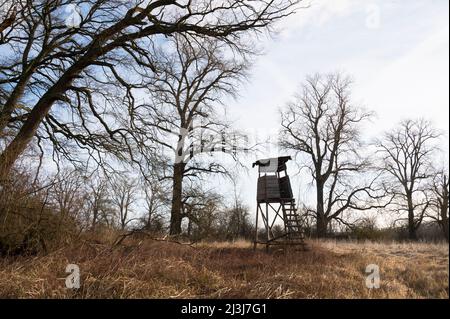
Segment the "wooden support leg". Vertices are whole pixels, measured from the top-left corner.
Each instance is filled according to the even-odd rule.
[[[266,247],[266,251],[267,253],[269,249],[270,235],[271,229],[269,221],[269,206],[266,202],[266,220],[267,224],[266,226],[267,240]]]
[[[270,232],[271,230],[269,220],[269,211],[268,213],[269,207],[267,203],[266,202],[265,208],[266,206],[266,220],[267,224],[266,226],[267,242],[271,241],[270,240]]]
[[[258,219],[260,208],[260,206],[258,202],[257,204],[256,217],[255,228],[255,232],[254,245],[253,249],[256,250],[257,246],[258,238]]]

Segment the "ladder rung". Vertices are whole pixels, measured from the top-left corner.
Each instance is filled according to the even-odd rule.
[[[284,215],[284,220],[287,239],[293,242],[298,242],[302,244],[305,237],[302,228],[300,217],[297,212],[298,210],[295,203],[295,199],[291,201],[282,202],[282,207]]]

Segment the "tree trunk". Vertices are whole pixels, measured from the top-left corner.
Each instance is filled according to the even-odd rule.
[[[440,211],[442,226],[445,238],[446,238],[447,242],[449,242],[449,221],[448,217],[449,205],[449,201],[448,182],[447,177],[448,176],[444,175],[444,179],[442,189],[443,190],[442,195],[442,201],[440,207]]]
[[[4,150],[0,157],[0,181],[6,180],[10,171],[18,157],[21,155],[28,145],[31,140],[35,135],[38,128],[42,121],[48,113],[54,102],[59,99],[71,84],[74,78],[81,72],[82,68],[81,66],[72,66],[40,99],[29,114],[25,122],[15,137],[11,142]]]
[[[445,237],[447,242],[449,242],[449,222],[447,218],[446,220],[442,222],[442,227],[444,234]]]
[[[317,224],[317,237],[320,238],[324,238],[327,236],[328,222],[324,216],[319,217],[318,215]]]
[[[174,164],[173,181],[172,208],[171,206],[170,232],[170,235],[177,235],[181,234],[182,210],[181,212],[182,200],[182,185],[184,169],[186,164],[182,162]]]
[[[446,198],[444,198],[444,204],[442,205],[440,215],[441,213],[441,226],[444,233],[445,239],[446,237],[447,242],[449,242],[449,220],[447,215],[448,211],[448,197]]]
[[[0,182],[7,179],[10,171],[18,157],[21,155],[35,135],[38,128],[56,100],[60,99],[72,84],[74,79],[78,77],[83,70],[99,57],[107,52],[102,48],[102,44],[107,41],[110,36],[117,33],[124,27],[125,20],[122,21],[111,27],[105,30],[94,39],[90,45],[90,49],[62,75],[56,83],[51,87],[47,91],[40,99],[33,108],[29,114],[26,120],[15,137],[11,142],[4,150],[0,157]],[[2,120],[7,120],[7,116],[4,114]]]
[[[408,236],[410,240],[417,240],[416,227],[414,221],[414,208],[412,198],[412,194],[407,194],[408,212]]]
[[[153,218],[152,208],[150,207],[148,211],[148,214],[145,227],[147,230],[151,231],[152,227],[152,216]]]
[[[191,237],[192,225],[192,221],[190,217],[188,220],[188,222],[187,235],[189,239]]]
[[[95,208],[94,207],[93,213],[92,224],[91,226],[92,230],[95,230],[96,228],[98,216],[98,210]]]
[[[317,237],[322,238],[326,237],[327,233],[327,229],[328,223],[327,219],[324,214],[324,187],[323,183],[320,183],[316,181],[317,201],[316,222]]]

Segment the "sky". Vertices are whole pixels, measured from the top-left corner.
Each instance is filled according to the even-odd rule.
[[[240,98],[227,104],[227,113],[235,122],[236,127],[243,128],[253,137],[257,136],[262,140],[269,137],[275,141],[280,124],[279,110],[290,100],[306,76],[314,73],[343,72],[351,76],[354,82],[352,93],[353,101],[376,113],[375,118],[365,128],[366,138],[375,137],[405,118],[426,118],[446,134],[441,142],[446,154],[444,160],[448,157],[449,105],[449,0],[379,0],[371,1],[349,0],[313,0],[302,4],[309,7],[298,11],[278,25],[278,32],[274,37],[265,39],[263,45],[265,53],[256,60],[249,82],[239,90]],[[251,169],[251,159],[289,155],[273,146],[249,160],[247,164],[248,172],[242,172],[238,188],[242,199],[254,212],[255,208],[257,169]],[[297,201],[309,201],[311,196],[307,191],[312,186],[303,178],[298,177],[291,180]],[[288,166],[288,172],[295,175],[296,169],[292,162]]]

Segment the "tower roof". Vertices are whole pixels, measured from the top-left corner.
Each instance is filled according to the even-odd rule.
[[[262,173],[273,173],[281,171],[286,170],[286,163],[288,160],[292,160],[291,156],[284,156],[280,157],[263,159],[258,160],[252,164],[252,167],[258,166],[259,168],[259,172]]]

